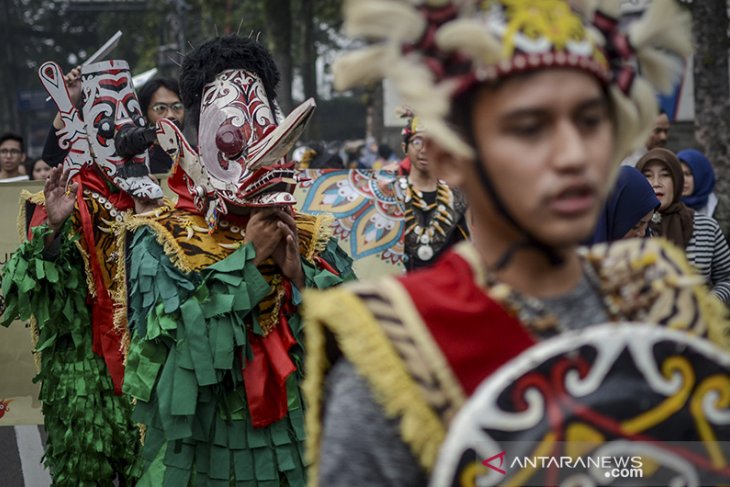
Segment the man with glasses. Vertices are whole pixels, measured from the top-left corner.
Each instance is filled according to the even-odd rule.
[[[172,78],[154,78],[140,87],[138,91],[138,96],[142,111],[147,119],[149,126],[154,126],[157,121],[164,118],[172,121],[182,130],[185,115],[184,106],[180,98],[178,81]],[[172,166],[172,159],[156,144],[150,150],[150,171],[154,174],[160,174],[167,173]]]
[[[0,136],[0,182],[8,182],[28,180],[28,176],[20,173],[20,168],[25,161],[26,156],[23,137],[14,133],[9,132]]]

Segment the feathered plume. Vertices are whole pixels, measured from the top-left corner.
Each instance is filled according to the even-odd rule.
[[[355,1],[349,0],[345,6],[345,15],[346,21],[343,29],[348,36],[369,39],[387,39],[391,41],[408,42],[414,42],[420,38],[423,33],[426,23],[425,19],[413,8],[405,4],[382,0]]]
[[[436,42],[439,47],[447,52],[458,50],[466,54],[474,60],[490,64],[498,61],[502,50],[500,44],[493,36],[486,32],[483,25],[478,21],[474,19],[458,19],[443,25],[436,33]]]
[[[635,51],[641,68],[642,75],[659,90],[665,93],[669,92],[682,72],[684,58],[691,54],[692,50],[689,25],[691,17],[674,1],[654,1],[641,18],[628,27],[628,37]]]
[[[378,45],[357,50],[346,54],[338,58],[334,63],[332,68],[335,80],[334,85],[336,90],[340,91],[349,89],[357,85],[369,83],[383,78],[383,70],[382,66],[389,50],[386,45]]]

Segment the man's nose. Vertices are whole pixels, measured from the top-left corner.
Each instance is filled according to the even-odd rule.
[[[575,125],[568,121],[564,121],[559,126],[556,136],[554,164],[558,169],[571,171],[575,170],[579,170],[585,166],[587,159],[587,153],[585,141],[582,136],[580,131]]]

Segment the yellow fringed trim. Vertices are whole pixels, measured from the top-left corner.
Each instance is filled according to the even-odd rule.
[[[422,467],[427,471],[431,471],[446,432],[445,428],[434,411],[430,408],[393,347],[366,306],[344,286],[323,293],[310,290],[305,291],[303,315],[305,322],[307,353],[305,359],[307,373],[303,385],[306,400],[307,454],[311,465],[308,472],[310,486],[317,486],[319,449],[321,438],[322,394],[326,374],[328,367],[325,345],[325,327],[333,332],[341,350],[368,382],[376,400],[384,409],[387,416],[399,418],[400,431],[402,438],[410,447]]]
[[[17,222],[17,228],[19,236],[19,242],[22,243],[27,240],[27,228],[26,219],[27,215],[26,210],[26,203],[29,202],[36,205],[45,205],[45,198],[43,192],[32,193],[25,189],[20,191],[19,204],[19,212]]]
[[[295,216],[297,231],[305,238],[300,238],[299,243],[305,247],[300,247],[300,253],[305,260],[311,262],[314,257],[325,250],[330,240],[333,235],[334,229],[333,225],[334,219],[331,215],[318,215],[314,216],[297,212]]]
[[[124,217],[123,224],[123,228],[129,232],[133,232],[137,229],[145,226],[151,228],[156,236],[156,240],[162,247],[164,252],[170,259],[173,265],[183,272],[188,273],[192,272],[193,268],[188,263],[185,253],[174,237],[164,226],[154,219],[131,214]],[[168,211],[170,207],[162,207],[154,212],[157,213],[161,211]]]
[[[131,338],[127,324],[127,292],[126,285],[127,281],[126,270],[126,245],[125,245],[126,233],[124,227],[116,228],[116,247],[118,258],[116,262],[116,272],[113,280],[114,286],[110,293],[114,308],[113,315],[113,328],[115,332],[121,336],[121,350],[123,358],[123,364],[126,368],[129,346],[131,342]]]
[[[45,197],[43,191],[32,193],[25,189],[22,189],[20,195],[21,201],[28,202],[37,205],[45,205]]]
[[[443,352],[429,331],[415,305],[407,291],[399,282],[393,279],[382,281],[381,288],[384,294],[390,297],[393,303],[398,303],[398,314],[402,320],[404,327],[417,345],[434,374],[438,378],[441,391],[449,400],[452,407],[442,414],[449,425],[454,416],[467,400],[467,396],[454,372],[449,365]]]
[[[83,246],[82,239],[78,239],[75,241],[75,245],[81,255],[84,266],[85,274],[86,281],[89,294],[94,297],[97,295],[96,288],[90,264],[90,258]]]

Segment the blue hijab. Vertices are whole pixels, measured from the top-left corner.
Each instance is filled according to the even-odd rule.
[[[617,180],[599,216],[598,224],[590,241],[591,244],[619,240],[641,220],[646,214],[660,206],[660,202],[647,178],[636,168],[629,166],[621,166]]]
[[[716,182],[716,178],[714,170],[708,158],[700,151],[693,149],[686,149],[677,153],[678,159],[689,167],[694,179],[694,188],[691,195],[682,197],[682,201],[692,209],[699,210],[707,206],[709,196],[713,192]]]

